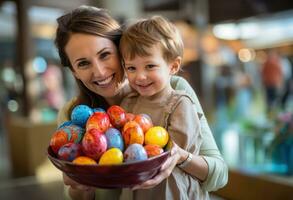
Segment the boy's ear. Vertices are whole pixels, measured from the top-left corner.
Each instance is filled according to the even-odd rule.
[[[172,75],[176,74],[179,70],[181,65],[182,59],[179,55],[178,57],[177,57],[172,61],[170,65],[171,69],[170,71],[171,75]]]

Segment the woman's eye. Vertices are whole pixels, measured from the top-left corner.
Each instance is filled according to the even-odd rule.
[[[88,61],[87,61],[82,61],[78,63],[78,67],[85,67],[90,64],[89,63]]]
[[[100,54],[100,58],[103,59],[107,58],[110,54],[110,52],[104,52]]]

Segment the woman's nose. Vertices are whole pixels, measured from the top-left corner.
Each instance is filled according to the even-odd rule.
[[[100,63],[96,61],[94,62],[93,63],[93,72],[95,76],[103,76],[105,72],[104,66]]]

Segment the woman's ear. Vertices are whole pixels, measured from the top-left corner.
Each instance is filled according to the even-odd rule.
[[[178,57],[177,57],[172,61],[170,65],[171,69],[170,71],[171,75],[172,75],[176,74],[179,70],[181,65],[182,59],[179,55]]]

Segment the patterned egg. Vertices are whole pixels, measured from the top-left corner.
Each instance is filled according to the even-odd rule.
[[[100,159],[98,164],[101,165],[108,165],[121,164],[123,161],[123,154],[121,150],[117,148],[112,148],[103,153]]]
[[[126,122],[126,114],[125,110],[121,107],[116,105],[112,105],[114,106],[109,107],[107,111],[107,113],[109,116],[111,123],[114,127],[119,128],[123,127]]]
[[[86,156],[80,156],[76,158],[72,161],[74,164],[83,165],[97,165],[97,162],[91,158],[90,158]]]
[[[82,140],[82,149],[85,155],[89,157],[95,159],[93,160],[98,160],[103,153],[107,150],[107,141],[105,135],[97,129],[93,128],[92,128],[84,134],[84,136]]]
[[[128,146],[124,153],[124,161],[127,163],[135,161],[138,161],[147,160],[147,154],[145,150],[142,145],[138,144],[132,144]]]
[[[142,128],[139,126],[134,126],[126,129],[122,134],[124,141],[125,145],[127,146],[131,144],[137,143],[142,145],[144,142],[144,134]]]
[[[135,114],[131,113],[126,113],[125,118],[126,116],[126,122],[133,121],[135,117]]]
[[[159,155],[165,151],[160,147],[160,146],[152,144],[147,144],[149,145],[145,145],[144,148],[146,150],[148,157],[148,158],[153,157]]]
[[[71,116],[71,120],[73,123],[82,127],[85,127],[85,125],[88,119],[93,113],[93,111],[89,106],[85,105],[76,105],[72,111]]]
[[[137,114],[133,120],[137,122],[141,127],[142,128],[144,133],[146,133],[152,126],[153,128],[153,124],[151,119],[149,115],[145,114],[138,114],[138,116]]]
[[[64,122],[60,125],[59,126],[57,129],[62,128],[66,126],[70,126],[74,124],[72,121],[66,121]]]
[[[160,146],[162,148],[166,145],[169,139],[169,135],[168,133],[163,127],[159,126],[157,126],[150,128],[145,134],[145,144],[154,144]]]
[[[122,152],[124,149],[124,143],[121,132],[117,129],[113,128],[109,128],[105,133],[105,134],[107,141],[107,147],[108,149],[113,148],[117,148],[121,150]]]
[[[50,141],[50,146],[55,154],[57,154],[61,146],[63,146],[63,145],[71,142],[72,143],[78,143],[80,142],[82,137],[83,137],[84,131],[84,129],[76,125],[72,125],[68,126],[65,126],[56,130],[53,134]]]
[[[101,132],[103,133],[109,128],[110,124],[110,120],[107,114],[102,112],[96,112],[91,116],[90,116],[86,124],[86,129],[87,131],[93,128],[97,129]]]
[[[76,157],[81,156],[83,155],[82,148],[83,147],[79,144],[73,143],[68,143],[64,145],[59,149],[59,150],[57,155],[59,159],[65,160],[68,161],[73,161]]]
[[[122,129],[122,134],[129,128],[131,127],[140,126],[137,122],[133,121],[128,121],[130,122],[126,122]]]
[[[96,112],[101,112],[105,113],[106,112],[103,108],[97,107],[99,108],[93,108],[93,112],[95,113]]]

